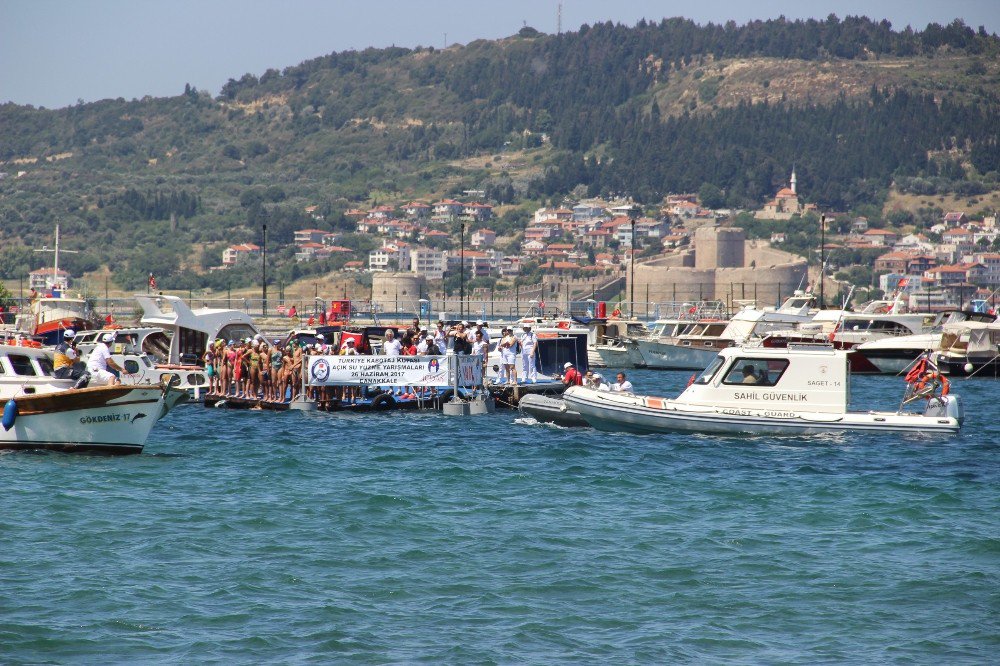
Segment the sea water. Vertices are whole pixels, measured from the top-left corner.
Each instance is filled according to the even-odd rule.
[[[898,437],[876,434],[811,437],[620,435],[542,425],[511,411],[465,418],[413,412],[361,415],[178,408],[155,427],[143,455],[117,458],[20,452],[0,456],[3,508],[0,518],[0,662],[7,663],[625,663],[995,663],[1000,650],[1000,382],[958,379],[952,388],[965,399],[967,422],[960,437]],[[898,378],[856,377],[851,398],[854,408],[897,407],[903,384]],[[631,377],[640,392],[676,396],[691,374],[633,371]]]

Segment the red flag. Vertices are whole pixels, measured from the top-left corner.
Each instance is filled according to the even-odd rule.
[[[156,280],[152,271],[149,275],[149,280],[148,282],[150,289],[154,290],[158,289],[157,288]]]
[[[901,278],[898,284],[899,289],[900,288],[905,287],[907,286],[909,281],[908,278]]]

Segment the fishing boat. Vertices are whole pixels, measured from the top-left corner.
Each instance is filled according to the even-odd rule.
[[[152,428],[172,407],[187,398],[187,394],[163,385],[119,385],[73,389],[74,380],[53,378],[51,352],[42,348],[0,345],[0,398],[4,406],[0,439],[0,450],[39,449],[72,452],[97,452],[115,454],[132,454],[141,452]]]
[[[962,425],[963,413],[959,397],[949,394],[947,382],[934,370],[908,381],[900,408],[895,411],[848,412],[850,385],[849,352],[826,345],[793,345],[784,348],[732,347],[722,350],[708,368],[675,399],[596,391],[582,387],[572,387],[563,394],[567,407],[580,413],[588,423],[601,430],[647,433],[674,432],[780,434],[805,434],[864,431],[922,433],[957,433]],[[922,411],[913,412],[914,405],[922,405]]]
[[[609,320],[597,326],[595,330],[595,339],[588,349],[590,353],[588,357],[590,367],[630,368],[644,367],[644,362],[636,344],[632,341],[637,338],[644,338],[652,333],[643,322],[636,320]],[[663,323],[659,320],[656,324]]]
[[[75,251],[60,249],[60,232],[57,224],[55,231],[55,243],[54,250],[44,246],[36,252],[52,252],[54,256],[54,265],[50,273],[46,268],[46,279],[44,292],[35,294],[27,311],[19,314],[15,319],[14,326],[16,332],[40,341],[46,345],[56,345],[62,341],[62,331],[69,329],[77,331],[94,328],[97,319],[86,300],[79,296],[73,297],[66,295],[68,283],[65,271],[59,271],[59,253],[75,253]]]

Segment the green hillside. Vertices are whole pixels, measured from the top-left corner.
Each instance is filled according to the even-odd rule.
[[[30,249],[48,241],[58,222],[67,247],[83,250],[64,261],[76,275],[106,264],[122,287],[139,288],[151,270],[170,288],[224,287],[252,281],[254,268],[209,274],[225,245],[258,240],[264,223],[275,262],[274,278],[288,281],[329,264],[295,265],[288,245],[296,228],[351,229],[342,212],[356,206],[459,195],[465,189],[483,190],[494,204],[512,204],[498,226],[516,230],[533,204],[569,195],[629,194],[652,206],[670,191],[695,191],[707,183],[722,189],[725,205],[756,207],[780,185],[794,162],[807,199],[836,210],[881,204],[892,185],[972,195],[996,188],[1000,166],[1000,40],[956,22],[915,32],[856,17],[819,21],[776,21],[700,26],[682,19],[625,26],[604,23],[553,37],[525,28],[517,36],[442,50],[393,48],[335,53],[287,68],[231,79],[216,96],[189,87],[176,97],[110,100],[53,110],[6,104],[0,112],[0,278],[16,278],[45,260]],[[347,237],[344,242],[364,251],[372,240]],[[318,205],[319,223],[303,210]]]

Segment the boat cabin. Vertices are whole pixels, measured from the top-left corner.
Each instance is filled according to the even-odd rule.
[[[43,348],[0,344],[0,400],[7,400],[13,397],[51,392],[71,388],[75,380],[53,378],[52,352]]]
[[[849,398],[848,352],[825,345],[792,344],[785,348],[749,347],[732,347],[724,349],[696,380],[676,400],[688,404],[712,406],[735,410],[748,409],[771,409],[776,412],[811,412],[842,413],[846,411]]]
[[[140,321],[144,326],[163,328],[170,340],[169,352],[166,362],[172,364],[198,364],[211,339],[236,340],[255,337],[259,332],[251,317],[242,311],[230,309],[202,308],[192,310],[180,297],[162,295],[158,296],[137,296],[136,298],[144,313]]]

